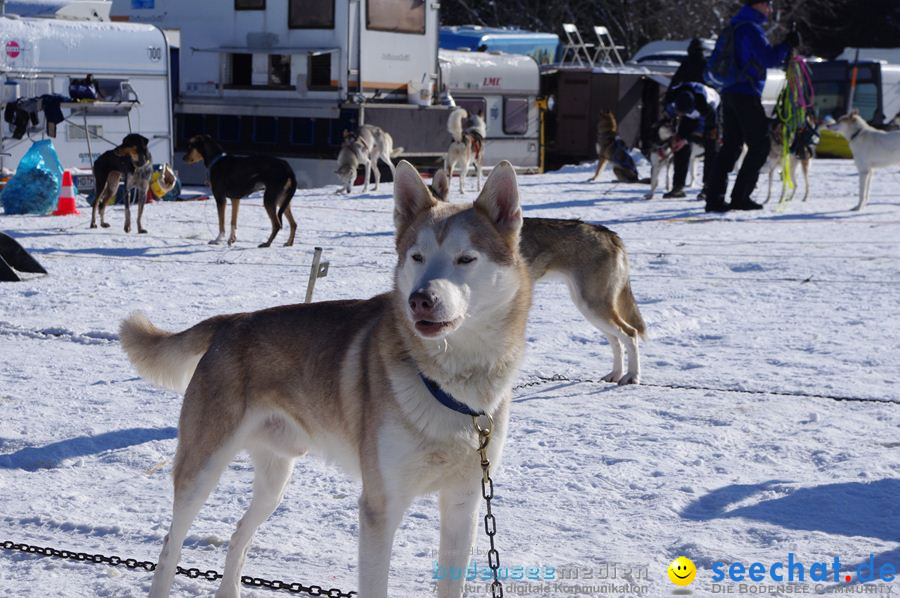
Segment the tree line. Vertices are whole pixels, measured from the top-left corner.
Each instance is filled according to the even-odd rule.
[[[441,4],[441,20],[443,25],[514,26],[529,30],[558,33],[563,41],[561,23],[576,23],[586,41],[593,38],[593,25],[604,25],[609,29],[616,43],[624,46],[629,56],[647,42],[662,39],[682,39],[696,37],[715,37],[743,3],[736,0],[570,0],[564,2],[548,2],[541,0],[444,0]],[[900,0],[774,0],[772,20],[769,25],[771,40],[778,42],[795,23],[802,36],[804,53],[829,58],[836,56],[846,47],[900,47]]]

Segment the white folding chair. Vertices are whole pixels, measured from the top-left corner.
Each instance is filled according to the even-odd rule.
[[[563,23],[563,29],[567,39],[567,43],[564,47],[562,61],[564,64],[569,61],[569,51],[572,50],[572,57],[577,64],[582,65],[586,64],[593,67],[593,60],[590,51],[594,44],[588,44],[584,42],[576,26],[570,23]],[[585,58],[582,60],[582,53]]]
[[[616,45],[612,39],[608,29],[604,26],[594,26],[594,30],[597,41],[596,50],[592,59],[592,63],[602,65],[607,63],[613,66],[623,66],[623,60],[618,50],[625,50],[624,46]]]

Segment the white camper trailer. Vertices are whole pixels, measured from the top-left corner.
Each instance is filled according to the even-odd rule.
[[[138,133],[150,139],[149,148],[156,162],[172,161],[173,147],[168,51],[166,39],[161,30],[151,25],[33,18],[0,15],[0,86],[3,90],[4,105],[19,98],[33,98],[48,94],[69,95],[70,82],[92,74],[103,97],[95,102],[62,102],[61,107],[65,121],[59,122],[53,142],[64,168],[89,168],[98,155],[116,145],[130,132]],[[30,124],[22,139],[12,138],[12,126],[4,122],[0,142],[0,165],[13,170],[30,146],[30,141],[47,137],[46,114],[38,113],[38,124]]]
[[[405,147],[405,156],[422,156],[429,152],[429,144],[445,127],[447,107],[431,106],[430,93],[437,75],[438,2],[401,0],[190,0],[113,0],[112,18],[153,24],[166,29],[179,29],[181,42],[178,93],[175,105],[177,146],[181,148],[192,135],[205,132],[217,138],[227,151],[269,153],[288,159],[296,171],[301,187],[335,182],[333,162],[342,141],[342,132],[364,122],[384,126],[394,137],[396,147]],[[183,181],[202,182],[205,172],[201,167],[178,164]]]
[[[538,64],[529,56],[488,52],[453,51],[441,49],[439,55],[442,84],[454,99],[455,103],[473,114],[481,114],[486,123],[487,135],[485,142],[485,166],[491,166],[504,159],[519,167],[536,169],[539,165],[539,113],[537,102],[540,91],[540,76]]]

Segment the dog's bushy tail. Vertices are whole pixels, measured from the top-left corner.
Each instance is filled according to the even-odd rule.
[[[156,328],[142,312],[134,312],[121,323],[119,332],[121,344],[129,359],[142,377],[156,384],[183,393],[187,387],[200,360],[209,348],[213,337],[222,317],[209,319],[189,329],[179,333],[172,333]]]
[[[618,295],[616,308],[621,317],[631,326],[635,329],[642,338],[646,336],[646,326],[632,292],[630,280],[626,280],[626,283]]]
[[[452,111],[448,119],[448,131],[454,141],[458,143],[463,141],[463,121],[467,116],[467,112],[463,107],[458,107]]]
[[[394,148],[391,152],[391,158],[394,158],[400,155],[404,152],[405,148],[401,146],[402,147]]]

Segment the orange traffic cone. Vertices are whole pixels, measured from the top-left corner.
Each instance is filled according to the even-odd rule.
[[[52,214],[58,216],[69,215],[78,215],[79,213],[76,208],[76,201],[74,197],[72,175],[67,169],[64,172],[60,196],[58,202],[58,209]]]

